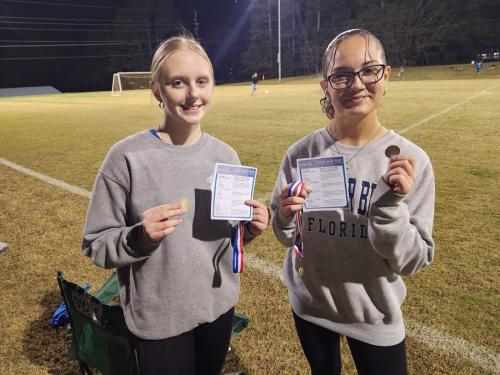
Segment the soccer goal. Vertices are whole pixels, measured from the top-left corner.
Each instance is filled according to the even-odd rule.
[[[130,90],[145,89],[149,88],[149,83],[151,79],[151,72],[118,72],[113,74],[112,88],[111,95],[114,96],[121,96],[125,90]]]

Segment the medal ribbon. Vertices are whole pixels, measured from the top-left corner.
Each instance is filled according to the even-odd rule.
[[[302,228],[302,210],[296,212],[294,216],[295,224],[295,229],[293,235],[293,243],[292,248],[296,255],[302,258],[303,256]],[[303,182],[299,180],[292,182],[289,189],[288,194],[290,196],[300,196],[304,191],[305,187]]]
[[[303,192],[305,188],[303,182],[299,180],[295,181],[292,181],[288,192],[288,196],[300,196]]]
[[[231,240],[233,251],[233,273],[239,273],[243,272],[244,260],[244,248],[243,244],[244,230],[244,223],[240,222],[232,228],[231,233]]]
[[[296,255],[302,258],[303,256],[303,252],[302,231],[302,211],[297,211],[295,214],[295,230],[293,236],[293,249]]]

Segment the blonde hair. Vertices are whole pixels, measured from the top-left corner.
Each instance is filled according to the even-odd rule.
[[[169,38],[161,43],[157,48],[153,56],[151,66],[151,74],[152,90],[155,91],[158,87],[161,76],[161,67],[166,60],[174,53],[180,50],[189,50],[198,54],[208,62],[210,67],[212,81],[214,78],[214,73],[213,66],[206,52],[199,42],[191,35],[184,32],[183,34]]]
[[[385,50],[381,42],[374,34],[367,30],[363,29],[350,29],[339,34],[329,43],[324,53],[322,61],[322,70],[323,80],[327,81],[328,70],[335,65],[335,58],[338,47],[341,43],[343,41],[355,35],[359,35],[365,38],[367,43],[366,51],[369,53],[369,43],[371,38],[380,48],[380,55],[383,64],[386,64]],[[334,115],[334,109],[330,99],[325,91],[325,96],[319,101],[323,111],[327,116],[328,118],[333,119]]]

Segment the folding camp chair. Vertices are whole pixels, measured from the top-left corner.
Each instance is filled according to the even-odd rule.
[[[58,282],[68,313],[72,330],[72,340],[70,348],[70,355],[80,363],[80,375],[92,375],[92,369],[96,369],[104,375],[140,375],[137,365],[134,348],[134,341],[133,336],[127,328],[121,306],[110,304],[114,299],[118,298],[118,285],[115,271],[111,276],[95,294],[94,296],[85,291],[79,286],[64,279],[63,273],[59,271],[57,275]],[[235,314],[232,329],[232,337],[247,327],[248,318],[240,314]],[[244,374],[240,372],[236,374]]]

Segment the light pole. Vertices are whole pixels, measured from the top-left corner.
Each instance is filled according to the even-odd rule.
[[[281,81],[281,27],[280,6],[281,0],[278,0],[278,69],[279,81]]]

